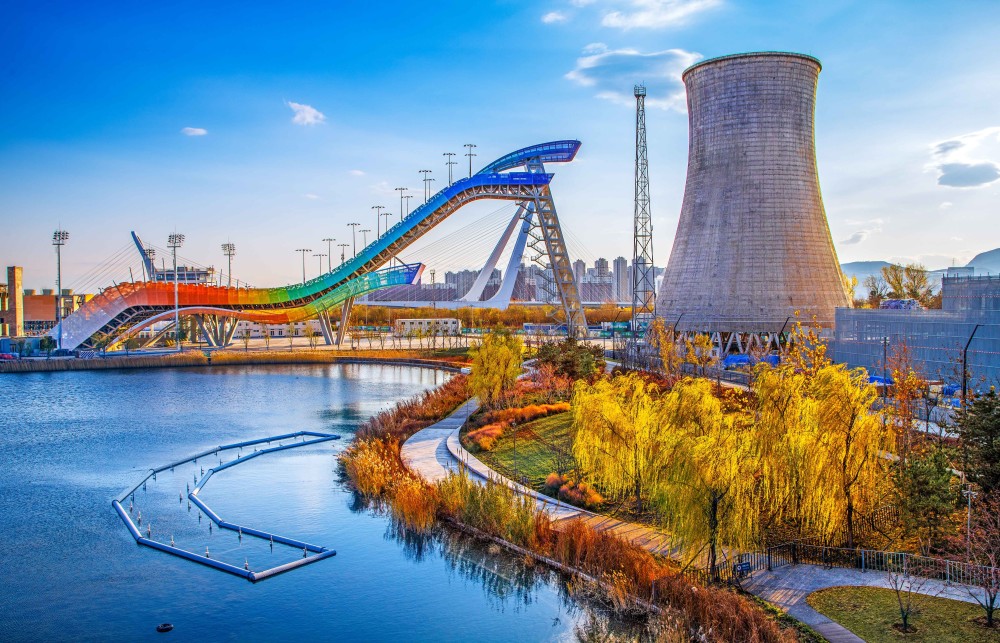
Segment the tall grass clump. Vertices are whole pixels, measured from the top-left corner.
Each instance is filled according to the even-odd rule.
[[[538,510],[532,498],[517,493],[505,485],[490,481],[482,485],[472,481],[463,469],[450,474],[436,485],[441,511],[444,517],[497,537],[514,544],[535,551],[543,549],[551,539],[552,532],[551,521],[547,514]]]

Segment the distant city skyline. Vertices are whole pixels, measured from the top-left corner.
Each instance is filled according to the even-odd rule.
[[[49,241],[56,228],[71,232],[62,254],[64,287],[71,287],[130,242],[130,229],[160,247],[174,230],[187,235],[183,256],[220,268],[225,261],[219,244],[235,242],[234,272],[241,280],[264,286],[298,281],[302,271],[296,248],[326,248],[323,238],[348,239],[347,222],[374,230],[375,204],[398,216],[400,185],[422,203],[422,169],[432,169],[431,192],[447,184],[446,151],[458,154],[455,177],[468,173],[467,144],[474,144],[473,170],[513,148],[565,137],[584,141],[578,160],[556,170],[553,190],[563,225],[596,256],[631,258],[633,83],[646,82],[655,263],[666,266],[679,213],[687,161],[687,122],[680,73],[687,65],[709,57],[751,50],[791,50],[813,55],[822,61],[816,114],[819,175],[833,239],[841,263],[860,260],[921,261],[932,270],[1000,246],[996,215],[1000,184],[1000,72],[999,5],[982,0],[934,7],[901,2],[839,2],[816,5],[728,0],[553,0],[545,2],[414,6],[407,3],[332,6],[305,2],[293,12],[273,8],[188,5],[113,7],[72,4],[12,6],[1,30],[0,51],[8,61],[0,106],[0,264],[24,266],[25,288],[54,288],[55,258]],[[513,56],[511,42],[538,42],[531,57]],[[516,92],[504,78],[518,78]]]

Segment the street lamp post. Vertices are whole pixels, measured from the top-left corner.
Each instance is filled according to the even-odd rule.
[[[469,150],[465,155],[469,158],[469,176],[471,179],[472,173],[472,158],[477,155],[471,151],[478,146],[474,144],[466,144],[463,146]]]
[[[457,154],[449,152],[443,153],[443,154],[447,159],[446,164],[448,171],[448,185],[451,185],[453,182],[453,166],[457,165],[457,162],[452,159]]]
[[[328,243],[328,251],[327,255],[328,261],[328,272],[332,272],[331,259],[333,255],[332,250],[332,243],[337,240],[333,238],[325,238],[321,241]]]
[[[376,238],[379,238],[381,235],[381,223],[382,211],[386,207],[378,205],[376,206],[371,206],[371,209],[376,210],[376,217],[377,223]]]
[[[178,284],[177,261],[177,249],[182,246],[186,235],[175,233],[168,236],[168,246],[172,252],[174,287],[175,311],[175,342],[179,351],[181,351],[180,329],[179,322],[179,303]]]
[[[328,255],[324,253],[314,253],[313,256],[318,258],[319,264],[319,276],[322,276],[323,272],[322,267],[322,259],[323,257],[327,257]]]
[[[402,187],[398,187],[394,189],[400,193],[400,220],[403,221],[404,194],[408,188]]]
[[[346,247],[349,247],[349,244],[343,243],[337,244],[339,245],[337,246],[341,248],[341,264],[342,266],[345,261],[345,251]]]
[[[393,215],[389,212],[385,212],[380,215],[385,218],[386,221],[385,226],[385,233],[387,233],[389,229],[389,218]]]
[[[429,200],[429,182],[428,177],[433,171],[425,169],[419,171],[423,176],[424,189],[425,203]]]
[[[300,248],[295,251],[301,253],[302,263],[302,282],[305,283],[306,279],[305,258],[306,254],[313,251],[310,249],[302,249]]]
[[[410,213],[410,211],[409,200],[414,197],[412,195],[405,195],[404,200],[405,198],[406,204],[406,213],[407,217]]]
[[[976,324],[968,340],[963,349],[962,356],[962,408],[964,413],[966,408],[968,375],[967,358],[968,350],[981,324]]]
[[[363,236],[363,248],[366,248],[368,244],[367,243],[367,233],[371,232],[371,230],[366,228],[360,230]]]
[[[966,541],[967,549],[967,560],[971,557],[971,502],[978,496],[978,492],[973,490],[971,484],[966,484],[967,488],[962,491],[963,495],[967,498],[967,537]]]
[[[57,337],[57,349],[62,349],[62,340],[63,330],[61,325],[62,317],[62,300],[61,277],[61,247],[65,244],[69,237],[69,232],[62,230],[56,230],[53,234],[52,243],[55,247],[57,256],[57,284],[55,303],[56,301],[57,326],[58,330]]]
[[[232,266],[232,259],[235,254],[235,245],[228,242],[221,245],[221,248],[228,261],[227,283],[227,287],[232,287],[232,274],[231,270]]]
[[[362,224],[358,223],[348,223],[347,226],[352,228],[352,242],[353,254],[356,258],[357,253],[356,250],[356,232],[357,228]]]

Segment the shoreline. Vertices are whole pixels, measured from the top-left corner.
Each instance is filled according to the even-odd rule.
[[[248,353],[237,351],[217,351],[207,354],[196,351],[153,356],[149,355],[61,359],[20,360],[0,363],[0,374],[15,374],[53,372],[159,368],[295,364],[381,363],[430,368],[460,373],[466,364],[431,357],[411,356],[380,356],[378,351],[358,351],[346,355],[331,351],[302,351],[298,352],[258,351]]]

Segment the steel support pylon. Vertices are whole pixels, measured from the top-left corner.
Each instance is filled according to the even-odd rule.
[[[652,227],[650,207],[647,144],[645,117],[645,104],[646,88],[642,85],[635,85],[634,92],[636,103],[635,200],[634,205],[634,240],[632,274],[633,283],[631,328],[632,336],[626,357],[637,366],[641,347],[640,339],[655,316],[655,274],[653,266]]]
[[[543,236],[553,276],[565,314],[568,334],[572,336],[585,335],[587,328],[586,319],[572,267],[552,196],[548,184],[533,189],[534,214]],[[536,157],[526,162],[526,169],[533,173],[545,173],[544,167],[540,159]]]

